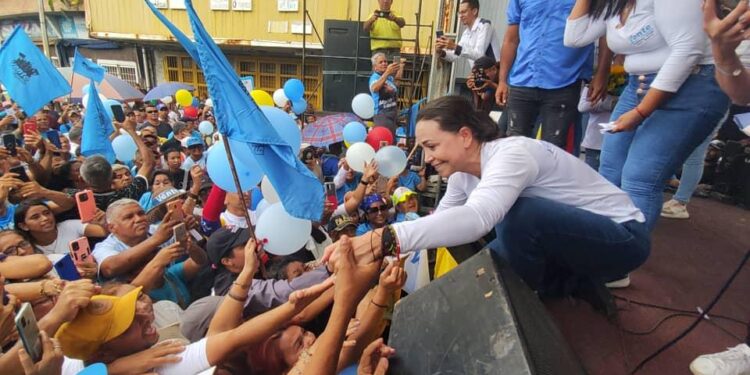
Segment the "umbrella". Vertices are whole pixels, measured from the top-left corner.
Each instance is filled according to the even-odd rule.
[[[302,132],[302,138],[304,143],[308,143],[317,147],[323,147],[334,143],[343,141],[343,129],[345,125],[351,122],[360,122],[359,116],[349,113],[340,113],[319,118],[317,121],[306,125]]]
[[[110,99],[114,99],[120,101],[129,101],[142,100],[143,96],[142,92],[133,87],[128,83],[117,77],[110,74],[106,74],[101,83],[97,85],[99,93]],[[83,95],[82,90],[83,86],[90,83],[90,79],[81,75],[75,74],[75,80],[73,77],[72,67],[57,68],[63,76],[72,85],[72,93],[71,98],[75,101],[80,101]]]
[[[181,89],[187,90],[191,92],[195,90],[194,86],[188,84],[177,82],[166,82],[155,87],[148,92],[143,99],[143,101],[158,100],[164,97],[169,96],[174,96],[176,92]]]

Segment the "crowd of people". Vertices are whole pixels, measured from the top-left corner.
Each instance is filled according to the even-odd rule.
[[[283,256],[271,254],[254,235],[263,192],[259,186],[241,193],[223,190],[209,178],[206,155],[219,138],[213,106],[203,101],[194,117],[168,101],[125,104],[125,120],[115,122],[112,136],[129,135],[137,147],[132,161],[109,162],[104,156],[80,154],[85,110],[81,105],[54,103],[33,115],[6,99],[0,127],[13,142],[0,149],[0,289],[3,299],[0,314],[0,368],[7,374],[76,374],[88,367],[105,366],[108,373],[323,374],[385,374],[395,350],[386,344],[389,319],[407,278],[400,254],[484,240],[541,297],[574,296],[610,316],[617,312],[606,287],[628,287],[630,274],[649,258],[651,233],[660,215],[668,216],[681,201],[661,207],[664,184],[694,152],[699,156],[733,103],[748,103],[749,74],[735,50],[749,36],[750,13],[746,0],[719,18],[714,3],[642,0],[604,0],[509,1],[507,31],[502,45],[490,22],[479,17],[479,1],[461,0],[458,15],[466,29],[458,41],[443,35],[436,41],[436,52],[448,62],[467,58],[474,68],[467,82],[474,99],[448,95],[428,102],[417,116],[416,139],[431,172],[449,183],[434,213],[420,207],[419,195],[428,189],[429,168],[409,164],[393,177],[380,176],[377,161],[366,163],[362,173],[349,166],[340,143],[321,148],[303,144],[298,156],[316,177],[334,186],[319,220],[313,222],[307,243]],[[374,122],[392,130],[397,146],[409,152],[398,125],[395,81],[404,67],[400,57],[400,30],[406,22],[390,9],[392,0],[382,0],[364,28],[385,38],[373,38],[373,74],[369,82],[376,108]],[[725,373],[750,357],[750,347],[743,343],[726,353],[699,357],[690,367],[695,374]],[[569,129],[587,111],[591,130],[583,140],[586,162],[564,150]],[[14,320],[20,304],[28,304],[39,329],[38,348],[30,347],[31,332],[17,329]],[[500,126],[488,116],[493,101],[504,107],[505,126]],[[198,132],[198,123],[211,122],[215,134]],[[598,70],[593,70],[594,43],[598,43]],[[593,126],[609,122],[605,133]]]

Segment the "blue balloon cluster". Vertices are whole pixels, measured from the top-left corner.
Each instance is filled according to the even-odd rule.
[[[131,136],[127,134],[121,134],[114,138],[112,142],[112,146],[115,153],[116,158],[122,162],[127,163],[131,161],[135,158],[135,154],[137,150],[137,146],[135,142]]]
[[[267,106],[261,106],[260,108],[283,140],[292,147],[295,153],[299,152],[301,145],[301,133],[294,120],[285,112],[279,108]]]
[[[249,191],[260,182],[263,175],[260,167],[255,159],[249,146],[243,143],[230,140],[230,145],[242,191]],[[223,142],[215,144],[209,151],[206,164],[209,176],[214,183],[224,190],[230,192],[237,192],[232,173],[230,168],[226,150]]]
[[[288,99],[293,102],[302,99],[304,95],[304,84],[298,79],[290,79],[285,82],[283,87],[284,93]]]
[[[367,134],[366,127],[362,123],[354,121],[347,124],[343,129],[343,135],[344,139],[347,143],[352,144],[365,141]]]
[[[306,111],[307,107],[307,103],[305,99],[300,99],[292,101],[292,109],[295,114],[300,115]]]

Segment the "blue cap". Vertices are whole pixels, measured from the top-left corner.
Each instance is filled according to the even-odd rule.
[[[201,138],[192,136],[188,138],[186,142],[186,147],[189,148],[193,147],[194,146],[202,146],[204,145],[202,140]]]

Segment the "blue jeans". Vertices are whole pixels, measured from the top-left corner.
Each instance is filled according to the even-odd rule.
[[[585,163],[597,171],[599,170],[600,160],[601,151],[600,150],[592,149],[587,149],[589,148],[585,149]]]
[[[677,201],[683,204],[687,204],[700,181],[703,175],[705,158],[709,144],[713,137],[713,132],[688,156],[682,166],[682,171],[679,186],[673,198]]]
[[[683,84],[676,94],[658,108],[634,131],[604,135],[599,172],[611,182],[629,194],[634,203],[646,215],[646,225],[649,231],[653,230],[660,213],[663,201],[662,194],[665,182],[695,148],[709,136],[729,106],[729,99],[721,90],[715,80],[713,66],[698,66]],[[655,74],[631,77],[613,112],[611,119],[615,120],[638,105],[646,94]]]
[[[520,197],[501,222],[495,226],[497,238],[489,244],[490,248],[508,262],[513,270],[533,289],[543,291],[572,279],[585,278],[601,281],[607,281],[620,278],[644,263],[650,252],[650,237],[644,224],[633,221],[619,224],[606,217],[582,209],[545,199]]]

